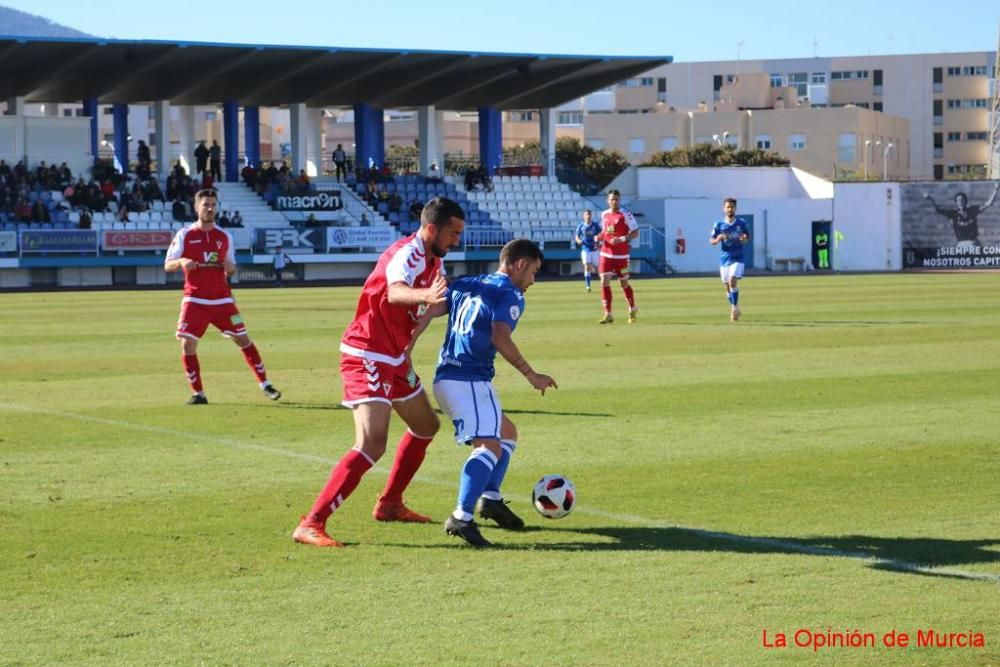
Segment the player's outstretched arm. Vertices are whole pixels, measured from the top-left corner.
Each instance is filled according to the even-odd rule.
[[[980,210],[988,208],[994,204],[1000,191],[1000,180],[998,180],[994,188],[992,193],[983,205]]]
[[[431,306],[447,300],[447,282],[439,273],[430,286],[423,288],[417,288],[411,287],[404,282],[393,283],[388,287],[387,299],[390,304],[397,305],[410,305],[425,304]]]
[[[176,259],[167,259],[164,264],[164,270],[169,273],[175,272],[179,270],[184,270],[185,272],[198,267],[197,262],[188,258],[183,257]]]
[[[503,322],[493,322],[491,342],[504,359],[523,375],[534,388],[540,391],[543,396],[547,388],[558,388],[556,381],[550,376],[535,372],[527,361],[521,354],[518,348],[512,339],[512,331],[509,325]]]

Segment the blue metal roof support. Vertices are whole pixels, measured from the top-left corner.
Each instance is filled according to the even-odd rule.
[[[373,108],[370,104],[363,103],[354,105],[355,141],[355,168],[366,168],[373,166],[380,168],[384,165],[385,159],[383,109]]]
[[[256,169],[260,169],[260,122],[259,107],[254,105],[244,107],[244,135],[246,160],[247,164]]]
[[[92,159],[96,159],[98,154],[98,101],[96,97],[89,97],[83,100],[83,113],[90,118],[90,147]]]
[[[115,167],[121,174],[127,174],[129,167],[129,147],[128,118],[129,108],[128,104],[118,103],[112,106]]]
[[[501,112],[494,107],[479,107],[479,123],[478,127],[479,135],[480,161],[487,174],[492,176],[502,164],[502,123]]]
[[[224,180],[228,182],[237,182],[239,178],[239,130],[238,119],[239,103],[233,99],[228,99],[223,102],[223,147],[225,154],[224,161],[225,165]]]

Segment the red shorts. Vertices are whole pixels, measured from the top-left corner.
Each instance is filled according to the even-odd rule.
[[[405,362],[397,366],[348,354],[342,354],[340,366],[343,388],[343,397],[342,404],[349,407],[368,402],[382,402],[390,404],[395,401],[405,401],[420,393],[423,389],[420,379],[410,365]]]
[[[611,258],[601,255],[598,269],[600,274],[613,274],[619,278],[629,278],[629,266],[630,260],[627,258]]]
[[[205,305],[188,301],[183,303],[181,309],[175,336],[179,338],[189,338],[197,340],[201,338],[210,324],[214,326],[221,331],[222,335],[231,337],[248,333],[235,303],[229,303],[214,305]]]

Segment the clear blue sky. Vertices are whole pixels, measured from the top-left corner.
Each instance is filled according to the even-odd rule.
[[[376,0],[372,2],[345,2],[341,0],[171,0],[152,2],[137,0],[0,0],[0,4],[42,16],[69,27],[104,37],[156,40],[533,53],[672,56],[678,61],[729,60],[766,58],[996,50],[1000,23],[1000,0],[889,0],[796,1],[788,0],[459,0]]]

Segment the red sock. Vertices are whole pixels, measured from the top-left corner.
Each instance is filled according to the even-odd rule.
[[[382,494],[382,498],[392,501],[401,501],[403,493],[415,475],[424,460],[427,448],[433,439],[420,437],[407,430],[402,437],[397,447],[396,455],[386,485]]]
[[[610,285],[602,286],[602,305],[605,312],[611,312],[612,295],[612,291]]]
[[[635,302],[633,290],[631,285],[623,286],[623,291],[626,299],[629,305],[630,310],[635,310]]]
[[[182,363],[190,386],[193,392],[198,393],[203,391],[200,373],[200,366],[197,354],[193,355],[182,355]]]
[[[341,506],[358,485],[363,476],[374,464],[366,455],[355,449],[351,449],[340,460],[333,469],[327,482],[317,498],[306,520],[321,526],[325,526],[327,520],[334,511]]]
[[[267,382],[267,378],[265,368],[259,352],[252,341],[249,345],[241,349],[247,363],[250,367],[257,379],[259,383]]]

